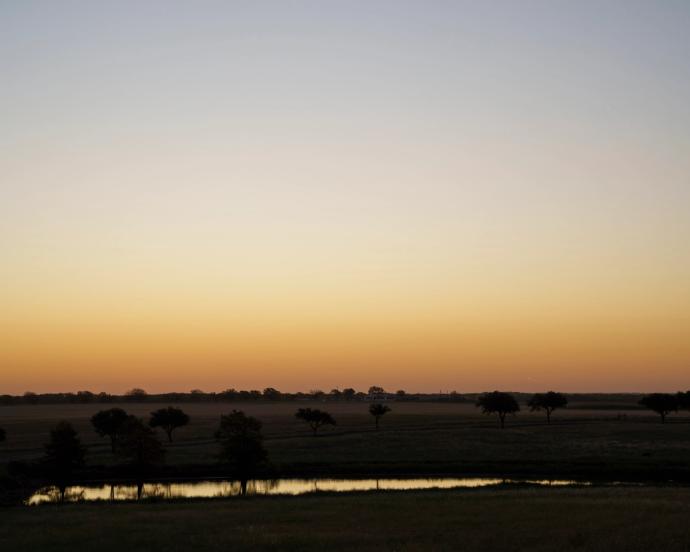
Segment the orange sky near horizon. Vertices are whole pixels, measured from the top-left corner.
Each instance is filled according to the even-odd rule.
[[[369,2],[213,3],[69,3],[61,6],[30,1],[0,5],[0,293],[0,393],[91,390],[119,393],[136,386],[151,392],[275,387],[287,391],[380,385],[389,390],[473,392],[497,388],[518,391],[671,391],[690,388],[690,68],[690,8],[683,4],[611,0],[595,9],[588,3]]]

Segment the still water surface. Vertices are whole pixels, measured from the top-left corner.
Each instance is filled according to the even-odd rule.
[[[343,492],[381,490],[402,490],[472,488],[511,483],[524,483],[546,486],[576,485],[580,482],[568,480],[525,480],[490,478],[428,478],[390,479],[295,479],[253,480],[247,484],[247,495],[297,495],[318,492]],[[141,486],[133,485],[96,485],[67,487],[64,500],[69,502],[84,501],[111,500],[116,501],[155,498],[161,499],[229,497],[241,495],[241,487],[238,481],[217,480],[211,481],[176,482],[172,483],[146,483]],[[36,492],[25,502],[31,505],[60,501],[60,491],[54,487],[43,487]]]

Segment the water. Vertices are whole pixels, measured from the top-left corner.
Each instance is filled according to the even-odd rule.
[[[384,490],[403,490],[473,488],[497,485],[505,483],[524,483],[543,486],[563,486],[583,483],[570,480],[531,480],[488,478],[425,478],[389,479],[294,479],[254,480],[247,483],[247,495],[298,495],[317,492],[342,492]],[[176,482],[166,483],[146,483],[140,486],[134,485],[99,485],[71,486],[66,489],[64,500],[68,502],[105,500],[110,501],[120,501],[152,498],[163,499],[192,498],[217,498],[241,495],[241,487],[239,481],[216,480],[211,481]],[[55,487],[44,487],[35,492],[25,503],[31,505],[60,501],[60,491]]]

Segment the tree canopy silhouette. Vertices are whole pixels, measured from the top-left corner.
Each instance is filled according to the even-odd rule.
[[[274,388],[269,388],[264,389],[262,394],[264,398],[270,401],[278,401],[282,399],[282,393],[278,390]]]
[[[330,414],[324,411],[317,409],[305,408],[301,408],[296,412],[295,417],[306,422],[312,430],[315,437],[319,428],[324,425],[331,425],[335,426],[336,422]]]
[[[154,428],[161,427],[166,433],[169,442],[173,441],[172,435],[174,430],[188,424],[190,420],[189,416],[179,408],[169,406],[169,407],[157,410],[151,413],[151,417],[149,421],[149,425]]]
[[[342,390],[342,395],[345,400],[349,401],[354,399],[356,394],[356,390],[352,388],[346,388]]]
[[[45,446],[45,454],[43,461],[54,483],[60,491],[60,502],[64,501],[66,487],[71,481],[74,471],[83,466],[86,449],[81,443],[77,433],[69,422],[60,421],[50,433],[50,440]]]
[[[125,393],[126,400],[134,402],[142,402],[146,400],[148,396],[147,392],[143,389],[139,388],[133,388]]]
[[[130,415],[121,425],[118,432],[117,445],[117,453],[129,460],[131,464],[136,470],[138,475],[142,473],[152,466],[159,464],[163,461],[165,452],[162,445],[155,432],[140,419],[135,416]]]
[[[516,413],[521,409],[512,394],[498,391],[494,391],[485,393],[479,396],[477,400],[476,406],[482,408],[482,412],[486,414],[497,414],[501,429],[504,429],[505,419],[506,415]]]
[[[243,411],[233,410],[230,414],[221,416],[220,425],[215,435],[221,446],[220,457],[221,461],[229,465],[234,473],[240,480],[242,495],[246,494],[246,482],[254,475],[256,471],[267,459],[267,453],[263,445],[262,423],[258,419],[246,415]]]
[[[379,428],[379,421],[382,416],[391,411],[391,409],[389,406],[379,403],[374,403],[369,406],[369,412],[375,419],[376,430],[380,429]]]
[[[566,407],[568,403],[567,399],[562,393],[551,391],[546,392],[548,393],[538,393],[533,396],[528,403],[531,411],[539,411],[544,410],[547,417],[547,423],[550,424],[552,412],[557,409]]]
[[[662,423],[665,423],[666,417],[670,412],[676,412],[679,405],[678,396],[666,393],[653,393],[644,396],[639,402],[639,404],[655,412],[660,415]]]
[[[98,412],[92,416],[91,421],[92,425],[97,433],[102,437],[108,436],[111,441],[111,452],[115,452],[120,426],[127,420],[128,415],[123,409],[117,408],[113,408],[104,410]]]

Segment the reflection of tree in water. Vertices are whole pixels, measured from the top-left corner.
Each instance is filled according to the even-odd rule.
[[[221,488],[212,496],[219,497],[225,497],[242,496],[268,494],[279,486],[280,480],[275,479],[269,480],[261,480],[229,481],[223,482]]]
[[[280,482],[278,479],[269,479],[265,480],[253,480],[248,482],[247,487],[247,494],[251,495],[266,494],[270,494],[272,490],[276,489]]]
[[[41,501],[51,503],[76,502],[84,500],[84,490],[78,487],[66,487],[50,486],[39,489],[37,493],[41,497]]]

